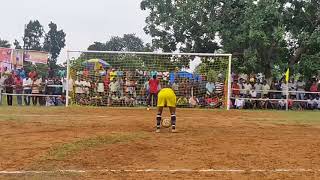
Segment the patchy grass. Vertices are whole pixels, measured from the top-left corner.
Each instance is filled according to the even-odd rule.
[[[105,145],[119,143],[123,143],[132,141],[143,138],[146,138],[146,135],[142,133],[134,133],[130,134],[126,133],[124,134],[116,134],[104,136],[99,136],[91,138],[81,140],[73,142],[60,145],[51,149],[45,158],[47,160],[63,160],[67,157],[87,149],[99,147]]]
[[[259,122],[263,122],[275,124],[290,125],[320,125],[320,111],[293,111],[285,112],[281,111],[275,112],[277,111],[274,111],[270,112],[265,116],[264,117],[262,113],[261,116],[256,115],[258,116],[255,118],[246,119],[246,121]],[[250,113],[255,111],[246,111]]]

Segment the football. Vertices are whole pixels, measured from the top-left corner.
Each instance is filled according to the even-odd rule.
[[[162,124],[161,122],[162,127],[167,128],[169,128],[171,125],[171,120],[167,118],[165,118],[162,120]]]

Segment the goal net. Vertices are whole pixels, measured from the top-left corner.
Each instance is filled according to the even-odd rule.
[[[177,107],[190,108],[226,108],[228,103],[228,90],[230,86],[229,76],[231,64],[231,55],[227,54],[206,54],[184,53],[163,53],[141,52],[78,51],[68,51],[68,97],[68,105],[94,106],[131,107],[144,107],[148,106],[155,107],[157,102],[157,92],[163,87],[168,85],[175,91],[177,98]]]

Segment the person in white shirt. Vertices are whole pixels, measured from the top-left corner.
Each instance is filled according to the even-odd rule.
[[[76,99],[76,103],[79,103],[81,100],[84,94],[83,85],[83,81],[80,81],[79,78],[75,81],[75,87]]]
[[[24,79],[23,80],[23,86],[24,94],[30,94],[32,93],[32,89],[31,88],[33,80],[32,82],[31,78],[27,77]],[[29,96],[24,96],[24,101],[26,106],[29,106],[30,105],[30,101],[31,97]]]
[[[300,77],[297,82],[296,84],[298,93],[297,94],[297,100],[304,100],[305,85],[306,85],[302,78],[303,77]]]
[[[288,88],[287,84],[283,81],[281,83],[282,96],[286,98],[286,97],[288,93]]]
[[[262,88],[261,86],[262,90],[262,97],[266,97],[265,96],[269,97],[269,94],[270,86],[268,85],[266,80],[264,80],[263,83]]]
[[[257,81],[254,85],[255,89],[257,93],[257,98],[261,98],[262,96],[261,97],[262,91],[262,85],[260,81]]]
[[[296,96],[296,92],[294,92],[295,91],[297,91],[297,87],[296,83],[292,77],[289,81],[288,85],[289,91],[293,91],[293,92],[291,92],[288,94]]]
[[[207,92],[208,95],[212,95],[214,93],[215,87],[215,83],[210,81],[209,80],[206,84],[206,88]]]
[[[36,106],[38,102],[38,100],[40,105],[39,96],[35,96],[37,95],[40,93],[40,86],[42,82],[42,78],[35,77],[33,80],[32,85],[32,93],[34,96],[32,96],[32,102],[34,106]]]
[[[235,104],[234,104],[236,109],[243,109],[245,101],[243,99],[239,99],[239,96],[236,96]]]
[[[245,82],[243,86],[245,91],[245,94],[243,95],[248,96],[251,90],[252,90],[252,86],[248,81],[246,82]]]

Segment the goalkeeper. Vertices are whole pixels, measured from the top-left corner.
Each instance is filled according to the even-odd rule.
[[[168,106],[171,114],[171,123],[172,127],[171,132],[175,133],[176,131],[176,96],[174,90],[171,88],[170,88],[168,84],[165,84],[163,88],[159,91],[158,95],[157,108],[157,117],[156,119],[157,123],[156,132],[159,133],[160,131],[162,116],[163,108]]]

